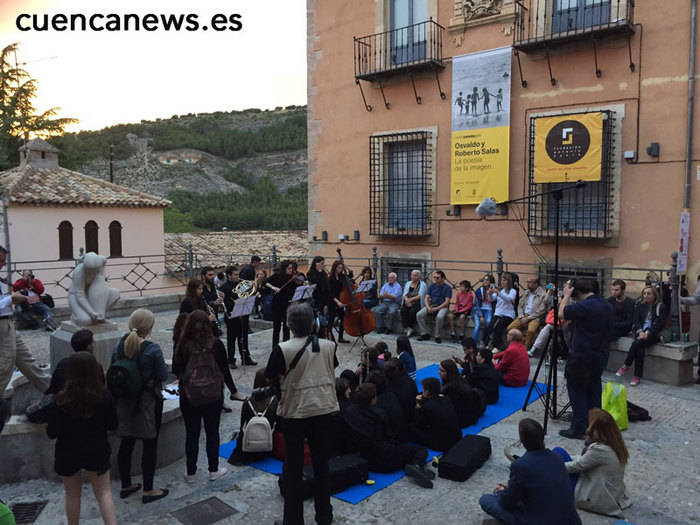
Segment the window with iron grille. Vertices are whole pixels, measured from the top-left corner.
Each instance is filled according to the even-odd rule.
[[[421,279],[425,280],[425,275],[427,263],[426,259],[410,259],[388,258],[382,257],[380,261],[380,269],[381,283],[387,282],[389,273],[393,272],[397,274],[397,280],[402,286],[407,282],[411,280],[411,274],[413,270],[417,270],[421,272]]]
[[[558,277],[559,277],[558,287],[560,291],[568,280],[574,280],[580,278],[587,278],[596,280],[600,287],[601,295],[605,296],[606,285],[610,280],[610,268],[602,266],[589,266],[565,264],[560,264]],[[538,272],[542,285],[549,283],[554,283],[554,265],[550,263],[539,265]]]
[[[614,191],[612,163],[615,144],[614,135],[614,111],[603,111],[602,153],[601,177],[600,181],[588,182],[581,188],[564,190],[560,206],[560,234],[561,238],[582,239],[596,239],[607,240],[613,236],[613,211]],[[534,195],[560,188],[572,187],[572,183],[556,183],[538,184],[534,182],[534,160],[536,123],[539,117],[530,117],[530,146],[528,220],[528,234],[533,237],[546,238],[553,238],[556,230],[556,214],[553,195]],[[581,114],[581,111],[570,114]]]
[[[420,131],[370,136],[370,235],[414,237],[430,235],[432,228],[431,214],[432,184],[432,134],[428,131]]]

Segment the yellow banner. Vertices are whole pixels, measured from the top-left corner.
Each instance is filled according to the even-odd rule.
[[[583,113],[537,118],[535,124],[534,183],[574,182],[579,180],[586,181],[596,181],[601,180],[603,113]]]
[[[498,202],[508,200],[509,136],[509,126],[501,126],[476,130],[452,132],[452,145],[451,204],[477,204],[489,196]]]

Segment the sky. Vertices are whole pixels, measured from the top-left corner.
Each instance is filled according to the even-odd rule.
[[[80,122],[68,131],[96,129],[115,124],[169,117],[176,114],[238,110],[249,108],[273,109],[277,106],[306,105],[306,0],[0,0],[0,49],[14,42],[21,43],[17,59],[39,83],[36,107],[41,110],[57,106],[61,108],[59,116],[79,118]],[[116,31],[20,31],[16,26],[18,15],[39,15],[39,24],[43,24],[43,16],[82,14],[86,16],[130,13],[163,15],[196,14],[200,26],[209,26],[206,31]],[[240,13],[240,31],[213,31],[211,21],[215,14],[229,16]],[[31,18],[22,18],[19,23],[25,27],[32,27]],[[95,18],[95,24],[102,27],[107,19]],[[220,26],[237,27],[227,21],[217,21]]]

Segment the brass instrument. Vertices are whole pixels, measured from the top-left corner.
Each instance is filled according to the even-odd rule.
[[[249,280],[241,280],[235,287],[233,291],[239,298],[244,299],[255,295],[257,291],[257,287],[255,281]]]

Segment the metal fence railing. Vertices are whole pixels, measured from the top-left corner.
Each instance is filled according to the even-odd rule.
[[[119,289],[122,296],[139,296],[183,292],[188,280],[199,275],[201,268],[211,266],[220,272],[230,265],[247,265],[252,254],[224,254],[196,252],[189,246],[187,250],[158,255],[142,255],[108,259],[106,273],[109,285]],[[542,284],[553,283],[554,262],[546,258],[530,261],[510,261],[500,248],[492,260],[465,260],[386,256],[379,253],[376,246],[364,256],[344,257],[346,268],[357,277],[365,267],[370,267],[380,283],[385,281],[389,272],[396,272],[401,285],[409,279],[412,269],[421,271],[423,279],[429,280],[432,271],[439,269],[445,272],[449,283],[457,284],[464,279],[475,283],[488,272],[498,278],[505,272],[516,273],[522,286],[529,276],[537,276]],[[604,264],[583,264],[564,261],[560,262],[559,283],[554,283],[560,286],[568,279],[580,277],[594,278],[599,282],[602,294],[606,295],[613,280],[621,279],[626,282],[628,296],[637,297],[648,280],[669,284],[672,299],[671,312],[676,338],[680,333],[678,300],[681,278],[676,271],[676,252],[667,267],[620,267]],[[40,279],[58,304],[65,304],[77,259],[72,261],[11,261],[7,276],[13,281],[20,278],[23,270],[31,269],[36,277]],[[273,245],[269,254],[261,256],[267,274],[284,259],[297,262],[300,271],[307,272],[310,261],[309,254],[280,254]],[[328,270],[336,257],[335,253],[324,253]]]

